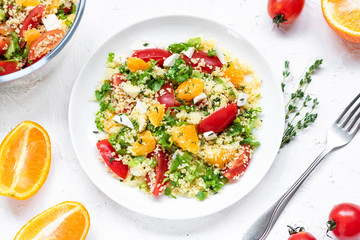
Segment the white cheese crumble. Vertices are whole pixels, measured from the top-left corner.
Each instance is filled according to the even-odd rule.
[[[134,129],[133,125],[131,121],[126,115],[122,114],[114,116],[113,120],[116,122],[128,127],[132,129]]]
[[[57,29],[61,29],[61,25],[60,22],[55,14],[50,14],[45,17],[42,17],[42,21],[47,31],[49,31]]]
[[[134,109],[135,110],[141,114],[145,114],[147,110],[146,104],[143,102],[139,100],[138,100]]]
[[[196,96],[193,100],[194,104],[195,104],[201,101],[202,100],[206,99],[207,97],[208,96],[204,93],[199,94],[201,95]]]
[[[247,94],[243,93],[239,93],[239,95],[237,101],[237,105],[240,107],[246,105],[248,97],[249,97]]]
[[[137,86],[132,85],[130,82],[125,82],[121,83],[121,85],[122,88],[129,96],[133,98],[137,97],[137,96],[140,92],[140,88]]]
[[[214,140],[218,137],[217,136],[213,131],[210,131],[206,132],[203,134],[205,139],[208,141],[213,140]]]
[[[165,59],[163,65],[165,67],[171,67],[175,64],[175,60],[179,58],[180,55],[178,54],[172,54],[172,55]]]
[[[189,47],[188,50],[184,51],[181,52],[189,58],[191,58],[192,57],[195,50],[195,48],[193,47]]]
[[[226,63],[223,52],[222,52],[218,46],[215,46],[215,48],[216,54],[221,63],[224,64]]]

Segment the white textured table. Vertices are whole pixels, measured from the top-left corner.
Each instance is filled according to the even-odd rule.
[[[7,133],[21,121],[30,120],[40,123],[49,132],[52,143],[52,164],[48,178],[41,190],[31,199],[24,201],[19,201],[0,197],[0,229],[1,239],[12,239],[20,228],[31,218],[49,207],[66,200],[74,200],[83,203],[90,212],[91,226],[87,240],[130,239],[214,239],[240,239],[251,223],[278,198],[297,178],[313,160],[324,145],[326,129],[342,109],[360,91],[360,45],[352,44],[337,37],[329,28],[323,18],[319,1],[315,0],[307,0],[303,13],[295,24],[285,30],[274,28],[266,12],[267,0],[228,0],[221,4],[219,0],[197,1],[186,0],[180,1],[159,0],[155,1],[128,1],[110,0],[102,1],[88,0],[84,17],[74,37],[68,47],[68,56],[50,75],[30,86],[26,85],[11,89],[0,86],[0,138],[3,139]],[[150,218],[133,212],[115,203],[99,191],[90,181],[81,168],[75,155],[69,137],[67,117],[69,99],[72,86],[81,67],[99,44],[122,28],[140,20],[161,15],[180,14],[193,15],[212,19],[236,29],[256,46],[263,54],[272,68],[275,75],[280,82],[284,60],[288,59],[291,63],[291,70],[297,77],[317,58],[324,58],[323,68],[314,77],[308,92],[319,98],[320,104],[318,108],[319,116],[316,123],[303,132],[295,141],[281,150],[272,167],[261,183],[252,192],[239,202],[223,211],[208,217],[184,221],[168,221]],[[287,224],[297,224],[303,226],[319,239],[327,239],[325,235],[327,215],[334,204],[347,201],[360,204],[360,152],[359,148],[360,138],[358,135],[348,146],[332,154],[325,160],[300,189],[283,213],[268,239],[287,239]]]

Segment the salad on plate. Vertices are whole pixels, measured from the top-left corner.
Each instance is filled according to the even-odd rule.
[[[2,0],[0,3],[0,76],[12,73],[20,70],[38,61],[50,52],[62,40],[75,18],[76,9],[75,0]]]
[[[141,50],[134,50],[131,55],[109,53],[105,74],[96,89],[95,96],[100,108],[95,117],[96,128],[103,133],[96,144],[100,160],[104,162],[109,172],[122,182],[139,188],[156,196],[163,194],[172,197],[180,196],[193,197],[203,200],[210,195],[218,193],[226,183],[235,181],[243,175],[249,165],[253,152],[259,144],[254,134],[254,130],[261,125],[259,101],[261,81],[248,63],[241,62],[229,51],[218,46],[215,40],[197,37],[181,42],[171,44],[165,48],[152,47],[146,42]]]

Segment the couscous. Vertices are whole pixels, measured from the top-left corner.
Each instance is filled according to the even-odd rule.
[[[235,181],[244,174],[254,150],[259,145],[252,131],[261,123],[259,116],[260,110],[259,103],[261,81],[250,66],[233,57],[230,52],[219,48],[213,40],[203,40],[200,36],[183,42],[171,44],[166,48],[151,48],[146,42],[143,50],[135,50],[131,56],[109,53],[105,75],[95,92],[95,96],[100,105],[100,109],[96,114],[95,122],[98,129],[106,134],[97,143],[100,158],[107,166],[109,171],[122,182],[135,186],[156,196],[163,194],[175,198],[179,195],[203,200],[209,195],[218,193],[228,181]]]

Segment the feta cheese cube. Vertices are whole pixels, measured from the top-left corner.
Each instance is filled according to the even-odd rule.
[[[135,110],[141,114],[145,114],[147,110],[146,104],[143,102],[139,100],[138,100],[136,105],[134,109]]]
[[[208,96],[204,93],[199,94],[201,95],[196,96],[193,100],[194,104],[195,104],[201,101],[202,100],[206,99],[207,97]]]
[[[192,57],[195,50],[195,48],[193,47],[189,47],[188,50],[184,51],[181,52],[189,58],[191,58]]]
[[[61,25],[60,22],[55,14],[50,14],[45,17],[42,17],[42,21],[47,31],[49,31],[57,29],[61,29]]]
[[[213,140],[217,138],[217,136],[213,131],[209,131],[207,132],[206,132],[203,134],[205,139],[208,141]]]
[[[175,60],[179,58],[180,55],[178,54],[172,54],[172,55],[165,59],[163,65],[165,67],[171,67],[175,64]]]
[[[113,117],[113,120],[116,122],[128,127],[132,129],[134,129],[133,125],[131,121],[126,115],[122,114],[118,115],[117,115]]]
[[[222,64],[226,64],[226,63],[223,52],[222,52],[218,46],[215,46],[215,48],[216,54],[218,58]]]
[[[121,85],[122,88],[129,96],[133,98],[137,97],[137,96],[140,92],[140,88],[137,86],[132,85],[130,82],[125,82],[121,83]]]
[[[248,95],[244,93],[240,93],[237,100],[237,105],[240,107],[246,105],[248,97],[249,97]]]
[[[121,65],[119,64],[123,64],[125,63],[127,58],[126,55],[122,54],[115,54],[114,59],[113,57],[113,62],[116,62],[114,63]]]

